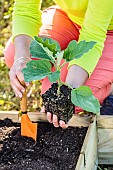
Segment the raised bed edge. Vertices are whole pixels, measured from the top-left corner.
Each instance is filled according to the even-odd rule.
[[[106,115],[102,116],[97,116],[97,120],[98,136],[98,152],[99,164],[110,164],[108,165],[112,164],[113,166],[113,116],[109,116]]]
[[[95,116],[93,123],[90,124],[85,138],[81,151],[81,153],[79,157],[77,165],[75,169],[76,170],[97,170],[98,161],[97,152],[97,133],[96,122],[96,118]]]
[[[85,116],[85,117],[77,115],[73,115],[72,119],[69,122],[69,126],[73,126],[75,127],[79,126],[88,127],[88,130],[82,147],[80,156],[79,157],[78,162],[76,166],[75,170],[96,170],[97,168],[97,140],[96,123],[96,116],[95,118],[91,116]],[[0,119],[10,118],[11,119],[15,122],[19,122],[18,112],[16,111],[12,112],[8,111],[0,111]],[[37,112],[32,112],[28,113],[29,116],[32,121],[47,121],[46,114],[41,113]],[[93,119],[93,123],[91,123],[92,121]]]

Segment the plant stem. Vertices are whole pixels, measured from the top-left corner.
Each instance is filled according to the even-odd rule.
[[[59,96],[60,92],[60,87],[62,86],[62,82],[59,77],[58,82],[58,88],[57,93]]]
[[[64,82],[60,82],[63,84],[61,85],[66,85],[67,86],[71,89],[73,89],[73,87],[72,87],[68,84]]]
[[[64,82],[62,82],[59,78],[58,81],[58,87],[57,94],[60,94],[60,87],[63,85],[67,86],[71,89],[73,89],[70,85]]]

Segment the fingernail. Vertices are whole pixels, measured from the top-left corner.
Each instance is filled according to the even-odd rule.
[[[50,111],[49,113],[48,111],[47,114],[51,115]]]
[[[41,109],[41,112],[45,112],[45,109]]]
[[[59,126],[60,125],[55,125],[54,123],[54,127],[58,128]]]
[[[26,90],[24,89],[20,90],[23,92]]]
[[[29,82],[24,83],[27,85],[25,86],[29,86]]]
[[[61,127],[64,123],[62,122],[60,122]]]
[[[22,94],[19,94],[19,98],[22,98]]]

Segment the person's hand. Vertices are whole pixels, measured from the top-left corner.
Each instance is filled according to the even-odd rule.
[[[29,84],[24,82],[24,78],[22,73],[21,70],[27,65],[25,64],[31,60],[30,58],[29,47],[32,40],[32,38],[30,36],[22,34],[19,35],[14,38],[15,55],[15,61],[9,73],[9,74],[11,85],[13,89],[16,96],[20,98],[22,97],[22,93],[25,91],[25,87],[22,86],[21,83],[26,85],[26,86]]]
[[[54,113],[53,115],[49,112],[47,112],[47,119],[51,124],[52,122],[54,126],[57,127],[67,128],[68,127],[68,123],[67,125],[64,121],[60,120],[58,123],[58,118]]]
[[[57,127],[67,128],[68,126],[65,122],[61,120],[58,122],[58,117],[54,114],[49,113],[51,112],[47,112],[47,119],[49,123],[53,123],[54,126]],[[45,109],[46,108],[42,107],[41,112],[45,113]]]
[[[66,79],[66,83],[70,85],[71,87],[76,88],[84,84],[88,77],[88,73],[82,68],[76,65],[74,65],[70,67],[68,71],[68,73]],[[64,121],[60,120],[58,123],[58,118],[54,113],[53,115],[49,112],[47,112],[47,119],[51,124],[52,122],[54,126],[57,127],[67,128],[68,127],[68,123],[67,125]],[[41,111],[44,112],[45,112],[44,106]]]
[[[26,63],[30,61],[32,59],[28,58],[22,58],[15,60],[15,61],[11,69],[10,70],[9,74],[10,80],[10,82],[16,96],[20,98],[22,97],[22,93],[25,91],[25,87],[23,87],[21,83],[25,84],[27,87],[29,84],[30,83],[25,83],[24,81],[24,77],[21,71],[26,65]]]

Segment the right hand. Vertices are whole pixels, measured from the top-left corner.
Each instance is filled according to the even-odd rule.
[[[29,83],[25,83],[24,78],[24,77],[21,71],[26,65],[26,63],[30,61],[32,59],[28,58],[21,58],[15,62],[14,63],[11,69],[10,70],[9,74],[10,80],[10,82],[16,96],[20,98],[22,98],[22,93],[26,90],[24,89],[26,88],[21,85],[24,84],[27,86],[29,85]]]
[[[10,80],[12,88],[13,88],[14,92],[17,97],[22,98],[22,93],[26,90],[24,89],[26,88],[21,85],[24,84],[27,86],[28,83],[25,83],[24,78],[24,77],[21,71],[26,65],[26,63],[30,61],[31,60],[30,58],[29,47],[32,40],[32,38],[30,36],[22,34],[21,36],[21,34],[19,35],[14,38],[15,54],[15,61],[9,73]]]

